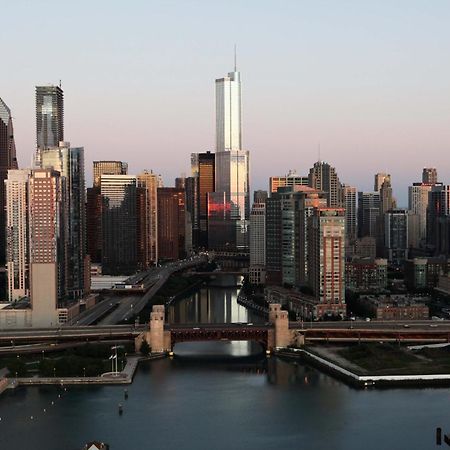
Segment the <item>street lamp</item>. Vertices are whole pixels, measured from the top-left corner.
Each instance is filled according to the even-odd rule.
[[[43,350],[42,350],[42,360],[46,359],[45,358],[44,353],[45,355],[45,351]]]
[[[84,377],[86,377],[86,368],[84,367],[83,369]]]
[[[56,367],[53,367],[54,377],[56,377]]]

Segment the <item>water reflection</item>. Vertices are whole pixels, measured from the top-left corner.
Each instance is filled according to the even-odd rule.
[[[264,320],[250,312],[243,306],[238,304],[237,300],[240,289],[239,285],[243,277],[226,275],[224,276],[219,276],[193,293],[182,299],[176,301],[168,308],[168,321],[171,323],[226,323],[249,322],[263,322]]]

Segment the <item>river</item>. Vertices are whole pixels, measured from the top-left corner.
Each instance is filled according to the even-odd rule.
[[[439,426],[450,433],[450,389],[414,389],[356,390],[309,366],[273,357],[267,359],[258,346],[244,342],[212,342],[208,343],[184,343],[175,345],[175,357],[146,363],[140,366],[132,385],[128,386],[129,398],[124,400],[124,388],[119,386],[54,388],[23,388],[0,397],[0,449],[78,450],[89,440],[102,440],[110,444],[111,450],[146,449],[203,449],[208,450],[243,449],[368,450],[391,449],[419,450],[435,448],[435,428]],[[205,322],[255,322],[259,320],[236,302],[238,288],[206,285],[169,308],[169,318],[175,322],[191,322],[200,319]],[[118,414],[118,403],[124,404],[123,416]]]

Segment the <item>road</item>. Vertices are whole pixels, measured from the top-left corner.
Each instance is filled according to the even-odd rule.
[[[166,264],[159,268],[155,268],[148,271],[148,275],[144,277],[144,284],[148,289],[142,297],[134,296],[130,296],[122,298],[118,298],[120,305],[98,323],[101,325],[112,325],[130,320],[134,316],[139,313],[166,282],[173,273],[201,264],[207,261],[207,256],[203,255]]]

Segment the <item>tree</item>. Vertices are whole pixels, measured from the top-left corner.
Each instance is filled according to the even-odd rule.
[[[148,356],[150,352],[150,348],[148,342],[144,339],[141,344],[140,349],[141,354],[145,356]]]

